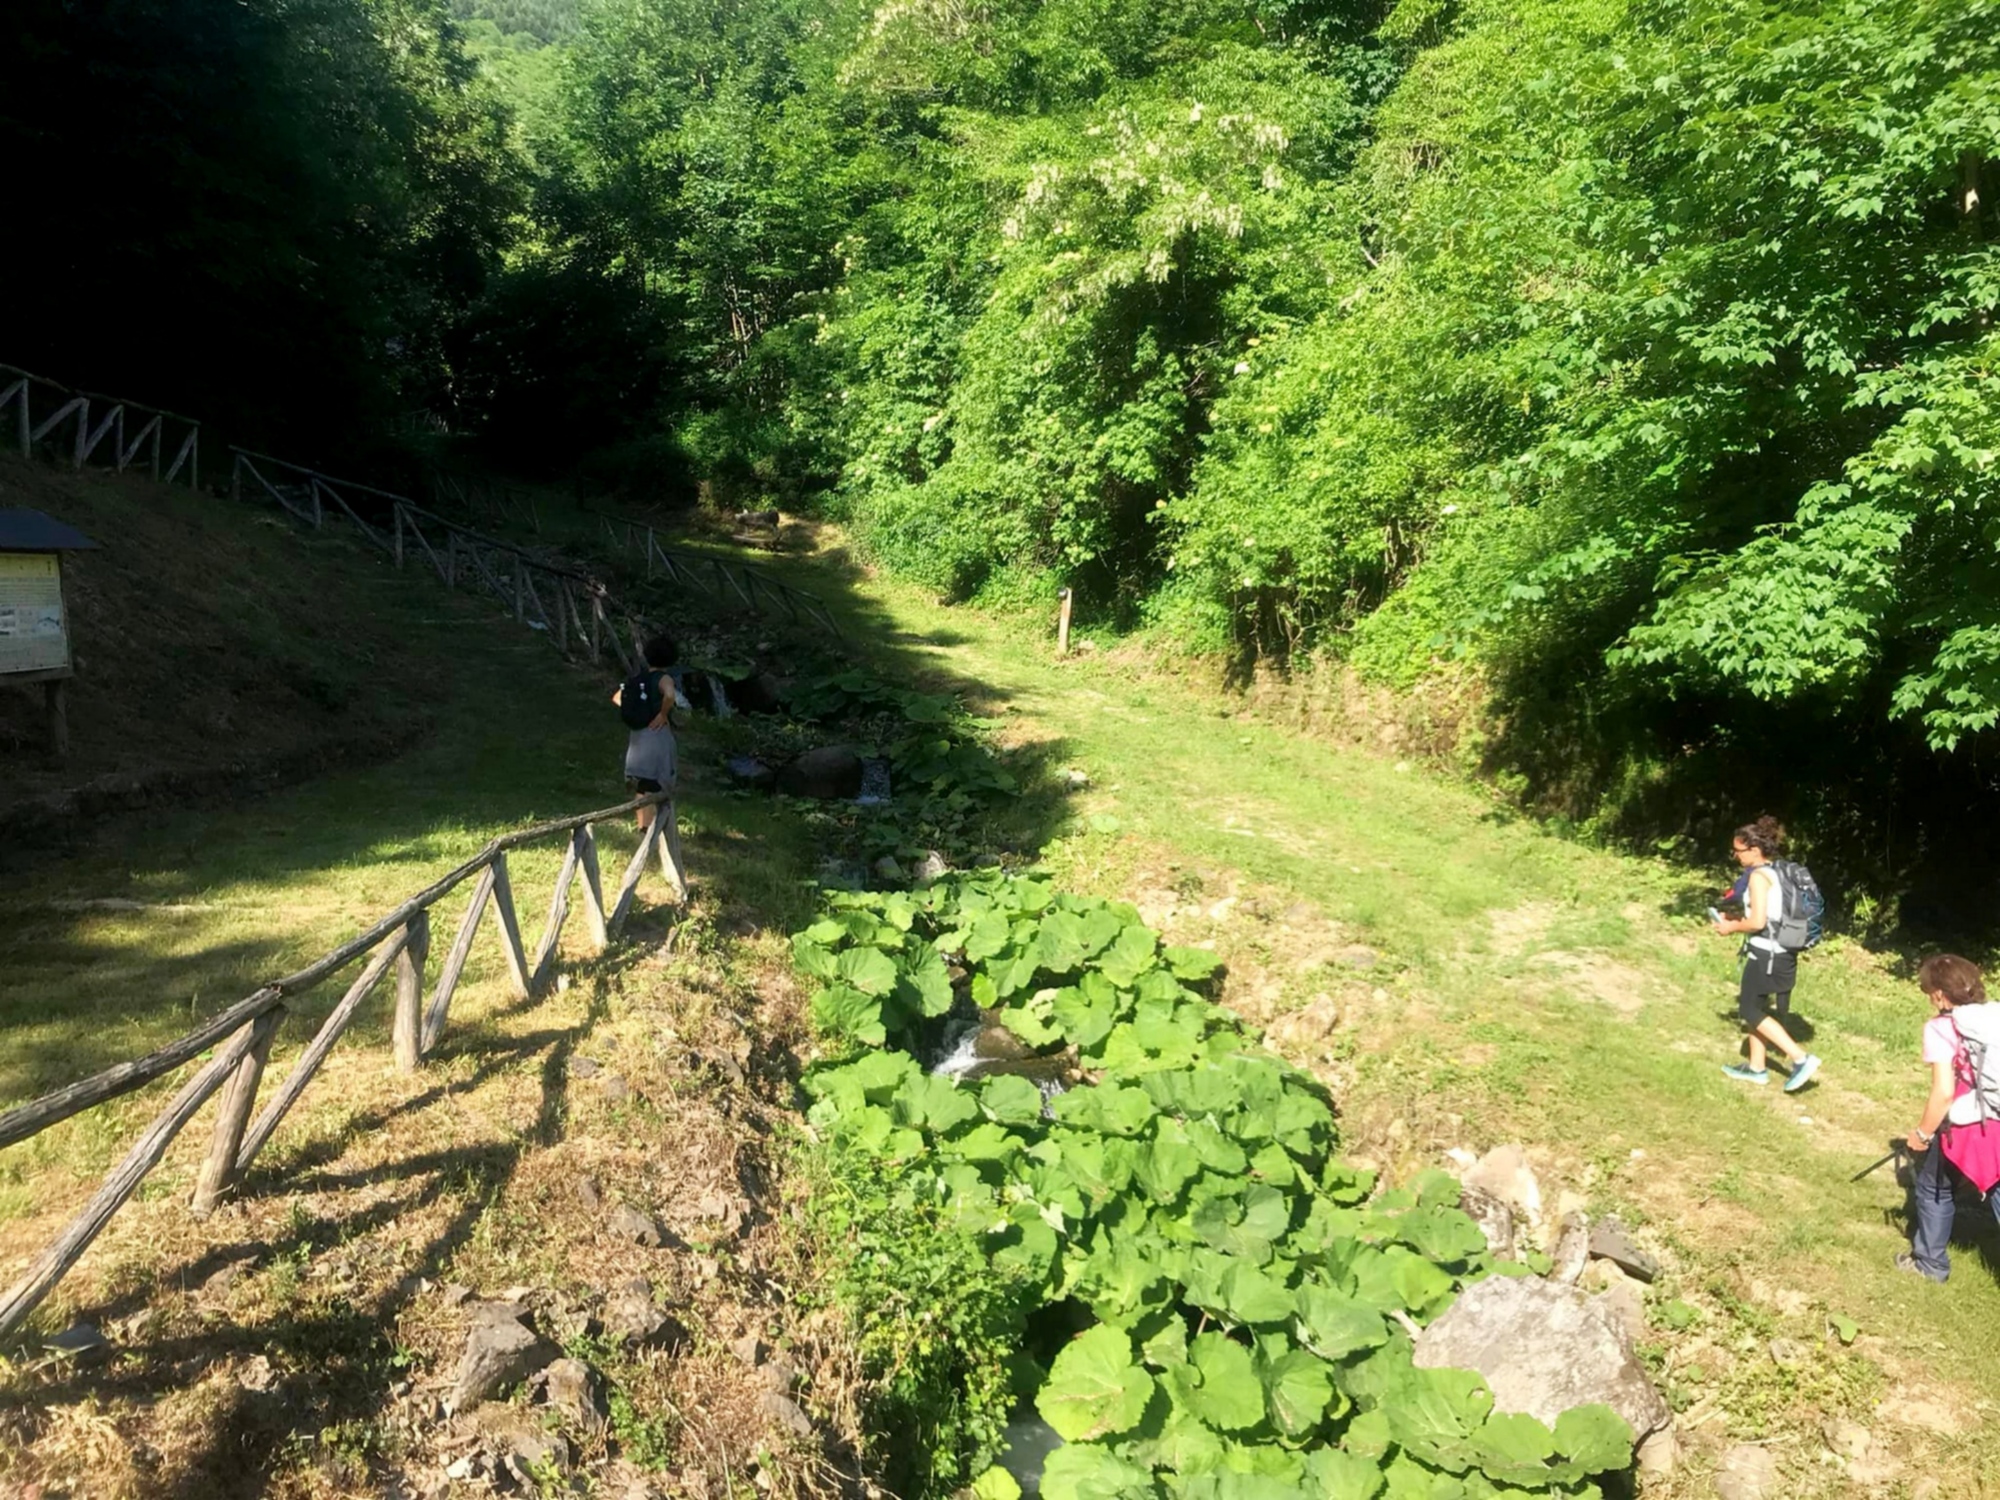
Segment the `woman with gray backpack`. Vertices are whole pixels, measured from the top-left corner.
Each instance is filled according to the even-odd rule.
[[[1817,943],[1824,901],[1805,867],[1776,859],[1785,833],[1775,819],[1766,814],[1732,835],[1732,852],[1745,873],[1744,916],[1731,920],[1711,911],[1717,933],[1744,934],[1738,1012],[1746,1035],[1748,1055],[1744,1063],[1724,1066],[1726,1076],[1758,1086],[1768,1085],[1767,1046],[1777,1047],[1789,1064],[1786,1093],[1802,1089],[1818,1070],[1822,1060],[1798,1046],[1777,1017],[1787,1011],[1797,976],[1798,954]]]

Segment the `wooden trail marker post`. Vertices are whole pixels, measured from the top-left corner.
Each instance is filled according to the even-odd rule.
[[[1073,600],[1071,587],[1064,587],[1059,591],[1058,656],[1066,656],[1068,652]]]

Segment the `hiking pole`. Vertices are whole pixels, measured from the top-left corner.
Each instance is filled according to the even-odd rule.
[[[1880,1168],[1903,1155],[1907,1148],[1904,1142],[1898,1141],[1888,1153],[1852,1177],[1850,1182],[1859,1182]]]

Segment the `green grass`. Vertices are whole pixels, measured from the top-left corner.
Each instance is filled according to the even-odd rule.
[[[1588,1206],[1646,1224],[1678,1252],[1662,1301],[1681,1294],[1704,1301],[1731,1342],[1723,1416],[1704,1422],[1706,1435],[1785,1433],[1813,1448],[1817,1419],[1833,1411],[1871,1421],[1884,1386],[1947,1394],[1971,1430],[1955,1439],[1905,1432],[1912,1463],[1947,1454],[2000,1483],[2000,1448],[1977,1435],[2000,1381],[2000,1251],[1985,1215],[1963,1213],[1952,1282],[1937,1288],[1890,1269],[1904,1232],[1884,1215],[1902,1202],[1887,1169],[1857,1184],[1847,1180],[1915,1120],[1926,1082],[1915,1052],[1925,1008],[1903,960],[1835,937],[1805,960],[1796,1004],[1826,1065],[1817,1085],[1797,1095],[1743,1089],[1718,1071],[1736,1055],[1734,942],[1710,934],[1699,915],[1734,871],[1688,869],[1571,844],[1511,814],[1484,791],[1378,755],[1331,746],[1247,716],[1216,684],[1115,652],[1055,661],[1051,640],[1017,623],[939,607],[907,588],[866,582],[864,621],[894,620],[899,652],[928,637],[933,672],[984,687],[1028,737],[1047,737],[1094,782],[1047,858],[1070,885],[1111,896],[1174,878],[1219,891],[1230,877],[1309,905],[1384,958],[1343,1004],[1344,1103],[1352,1147],[1407,1172],[1454,1145],[1479,1150],[1514,1138],[1544,1149]],[[1213,928],[1220,949],[1249,963],[1283,933],[1284,919],[1236,916]],[[1765,1316],[1815,1350],[1804,1372],[1777,1369],[1755,1346]],[[1821,1339],[1830,1313],[1852,1316],[1864,1335],[1854,1350]]]

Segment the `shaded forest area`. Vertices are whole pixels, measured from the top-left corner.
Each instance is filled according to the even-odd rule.
[[[661,499],[776,502],[840,517],[882,563],[956,598],[1012,605],[1073,583],[1086,618],[1282,672],[1311,656],[1469,704],[1463,750],[1525,806],[1597,835],[1712,854],[1732,822],[1773,809],[1863,925],[1985,928],[2000,887],[1991,840],[1965,836],[2000,815],[1999,395],[2000,7],[1991,0],[992,0],[287,0],[28,0],[1,22],[0,139],[25,172],[35,234],[8,241],[10,357],[319,451],[436,419],[498,463]]]

